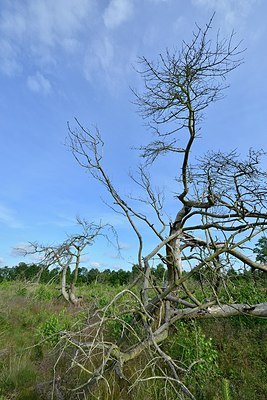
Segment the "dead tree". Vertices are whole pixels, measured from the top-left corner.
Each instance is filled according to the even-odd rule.
[[[135,293],[126,290],[115,298],[114,302],[124,296],[132,296],[135,302],[134,323],[130,326],[124,323],[125,332],[117,343],[106,342],[102,334],[105,323],[111,318],[107,316],[108,306],[99,313],[99,323],[93,322],[92,327],[97,325],[97,333],[93,339],[84,342],[73,333],[66,333],[65,338],[89,362],[95,351],[102,349],[103,357],[97,368],[92,362],[88,380],[75,389],[77,393],[82,393],[105,376],[105,372],[113,368],[120,377],[124,377],[123,368],[124,364],[140,355],[144,350],[156,353],[167,366],[169,373],[164,375],[164,379],[178,388],[176,393],[182,398],[195,398],[178,377],[183,369],[166,354],[159,345],[167,337],[174,323],[180,319],[218,317],[236,315],[267,316],[267,303],[257,304],[244,304],[224,303],[221,297],[226,269],[231,267],[234,260],[267,273],[267,266],[254,261],[250,256],[249,248],[255,237],[265,231],[267,224],[266,198],[267,194],[266,173],[260,167],[260,160],[265,154],[261,151],[250,150],[247,158],[241,161],[236,153],[209,152],[194,164],[191,160],[194,145],[197,141],[203,114],[208,106],[222,97],[227,75],[242,63],[242,52],[239,44],[234,44],[234,33],[228,40],[221,39],[218,34],[213,42],[209,37],[212,19],[203,30],[199,26],[190,43],[184,42],[180,51],[160,55],[158,62],[154,63],[144,57],[140,59],[140,73],[144,80],[145,88],[143,94],[135,93],[140,112],[156,136],[155,140],[141,148],[141,156],[146,162],[138,168],[139,174],[132,178],[137,188],[137,196],[125,199],[113,184],[103,164],[103,151],[104,143],[99,131],[86,129],[77,121],[77,129],[69,128],[69,145],[77,162],[105,187],[111,196],[114,211],[122,213],[135,233],[138,243],[137,260],[141,273],[142,285],[139,298]],[[176,157],[180,163],[176,188],[177,211],[171,222],[166,217],[167,212],[164,208],[164,195],[154,190],[150,176],[153,172],[153,164],[160,155]],[[167,266],[167,278],[161,287],[155,284],[152,271],[152,262],[156,256]],[[204,277],[205,285],[200,296],[195,294],[190,280],[198,273]],[[148,228],[158,244],[145,254],[144,238]],[[147,207],[153,210],[155,218],[145,213]],[[142,202],[144,211],[140,212],[140,207],[136,207],[135,201]],[[73,361],[74,365],[80,365],[79,356]],[[130,389],[137,383],[138,379],[134,383],[130,381]],[[140,188],[145,195],[139,198]],[[208,270],[212,279],[206,278]],[[113,315],[114,319],[120,319],[119,315]],[[130,334],[132,342],[127,346]]]
[[[81,299],[75,295],[75,288],[78,277],[80,264],[81,264],[81,258],[86,248],[93,245],[94,241],[100,236],[104,235],[103,230],[106,226],[100,224],[90,223],[84,219],[77,218],[77,223],[81,232],[76,234],[70,235],[66,240],[59,244],[53,245],[45,245],[37,243],[30,243],[30,247],[25,250],[25,255],[34,254],[39,256],[39,263],[42,269],[59,267],[61,279],[61,294],[66,301],[73,305],[77,306],[81,303]],[[72,268],[73,270],[71,282],[67,283],[67,272]]]

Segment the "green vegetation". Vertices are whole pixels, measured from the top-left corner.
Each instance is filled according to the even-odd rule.
[[[267,238],[266,236],[262,236],[258,241],[253,252],[257,254],[256,259],[256,260],[260,262],[265,263],[267,262]]]
[[[61,333],[68,329],[77,329],[77,325],[84,326],[89,313],[96,309],[107,305],[117,293],[123,290],[123,286],[114,286],[96,282],[80,286],[79,291],[85,298],[85,306],[79,309],[69,306],[62,299],[57,299],[58,291],[55,285],[29,284],[19,281],[8,282],[4,280],[0,286],[1,309],[0,316],[1,335],[0,366],[0,399],[37,399],[42,398],[36,387],[41,383],[54,380],[54,366],[57,362],[61,349],[58,345]],[[214,400],[265,400],[267,390],[267,370],[266,366],[267,354],[267,323],[266,319],[243,317],[233,317],[228,319],[194,320],[176,323],[171,334],[161,348],[180,364],[181,368],[188,367],[190,372],[181,372],[181,377],[197,399]],[[144,385],[135,388],[128,394],[125,383],[110,375],[110,382],[113,382],[113,393],[108,393],[106,387],[99,385],[96,390],[101,399],[127,399],[136,394],[141,399],[176,399],[175,394],[170,387],[166,390],[164,380],[158,379],[144,381]],[[266,282],[258,277],[256,290],[248,278],[238,274],[231,288],[233,297],[241,302],[244,294],[251,296],[252,301],[263,301]],[[116,338],[121,336],[124,324],[132,324],[132,314],[121,315],[122,324],[117,320],[111,320],[107,327],[109,337]],[[127,373],[132,374],[137,373],[139,368],[146,364],[146,357],[144,353],[139,359],[129,364]],[[133,297],[129,296],[116,305],[117,311],[126,304],[130,307]],[[64,375],[65,368],[63,358],[57,366],[57,373]],[[146,369],[147,376],[156,376],[160,372],[161,371]],[[116,311],[111,306],[109,310],[110,316]],[[74,373],[72,382],[75,386],[76,377]],[[93,395],[86,399],[94,399]]]
[[[35,281],[38,277],[38,282],[43,284],[52,283],[59,284],[60,278],[60,269],[56,268],[50,269],[44,268],[40,265],[32,264],[28,264],[21,262],[17,266],[0,268],[0,282],[8,282],[16,280],[17,281],[24,282]],[[133,265],[132,270],[128,271],[122,269],[114,270],[107,269],[100,271],[96,268],[88,269],[84,267],[79,268],[76,286],[87,285],[91,285],[92,283],[107,284],[113,286],[117,286],[126,285],[132,282],[137,277],[140,272],[139,266]],[[162,281],[166,270],[163,264],[159,263],[153,270],[155,278],[160,282]],[[49,296],[47,288],[47,284],[39,287],[38,292],[34,294],[37,295],[42,299],[42,292],[44,296]],[[67,283],[72,282],[74,271],[69,270],[68,268],[66,276]]]
[[[60,275],[60,268],[55,268],[51,269],[45,268],[43,269],[42,265],[32,264],[27,264],[21,261],[17,266],[0,268],[0,282],[3,282],[16,280],[23,281],[35,281],[38,279],[38,283],[59,283]],[[79,268],[77,282],[77,286],[96,282],[109,284],[113,286],[129,284],[134,277],[138,275],[137,267],[133,265],[132,272],[121,269],[114,271],[107,269],[102,272],[95,268],[88,269],[83,267]],[[155,270],[157,277],[162,278],[164,268],[162,264],[159,264]],[[69,283],[73,278],[74,271],[68,269],[66,278]]]

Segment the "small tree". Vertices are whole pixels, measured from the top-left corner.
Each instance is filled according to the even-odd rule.
[[[157,365],[160,377],[171,385],[180,397],[194,399],[193,395],[183,383],[180,376],[191,368],[171,359],[162,349],[159,344],[168,337],[176,321],[183,319],[221,317],[237,315],[267,316],[267,303],[253,304],[235,304],[227,290],[227,270],[232,268],[234,262],[241,263],[267,273],[267,267],[259,257],[255,263],[251,257],[249,249],[252,239],[263,233],[267,226],[266,199],[267,194],[266,173],[260,167],[260,160],[265,154],[261,151],[250,150],[246,159],[240,160],[237,153],[208,152],[195,165],[191,164],[192,150],[198,136],[204,111],[208,106],[222,97],[227,75],[242,63],[240,47],[233,42],[234,34],[227,40],[216,36],[215,41],[209,40],[212,19],[203,30],[199,26],[190,43],[184,42],[179,52],[161,54],[157,63],[152,62],[143,56],[140,60],[140,73],[144,80],[145,88],[143,94],[135,93],[137,104],[141,113],[155,133],[156,139],[141,148],[141,156],[145,162],[138,169],[138,176],[131,176],[132,180],[144,192],[142,213],[135,205],[135,199],[125,199],[115,187],[102,163],[104,143],[99,132],[86,129],[77,121],[78,129],[74,130],[69,126],[69,144],[76,161],[106,187],[113,200],[113,210],[123,214],[133,230],[138,241],[137,260],[141,282],[140,297],[127,290],[113,300],[112,305],[122,296],[132,296],[136,305],[133,324],[124,323],[124,334],[116,343],[110,344],[98,335],[105,325],[108,306],[100,319],[98,332],[88,349],[88,361],[99,348],[103,348],[103,358],[97,368],[91,367],[90,378],[76,390],[82,393],[103,377],[105,372],[112,367],[120,377],[124,378],[123,367],[125,363],[137,357],[146,349],[151,356],[151,365]],[[178,158],[180,166],[176,192],[177,209],[172,221],[166,220],[162,192],[153,189],[150,173],[157,158],[162,155]],[[157,256],[166,267],[168,273],[161,287],[154,276],[153,261]],[[145,254],[144,238],[148,228],[158,244]],[[131,383],[130,390],[145,379],[142,370]],[[83,358],[84,343],[80,341],[78,345]],[[77,346],[77,341],[69,335],[68,340]],[[153,210],[155,218],[151,218],[146,209]],[[195,291],[197,274],[200,283]],[[127,345],[130,334],[131,346]]]
[[[266,264],[267,264],[267,238],[266,236],[262,236],[258,241],[254,249],[254,253],[256,254],[256,261]]]
[[[78,226],[81,230],[81,232],[76,234],[71,235],[63,242],[57,245],[44,245],[37,243],[30,243],[30,249],[24,250],[24,255],[35,254],[39,255],[40,260],[39,264],[41,267],[40,274],[44,270],[50,268],[59,268],[61,279],[61,293],[65,300],[74,305],[78,305],[79,301],[75,294],[75,288],[80,270],[81,258],[86,248],[92,245],[99,236],[104,236],[103,230],[105,226],[100,224],[90,223],[83,219],[77,219]],[[69,272],[70,280],[69,285],[67,281],[68,272]],[[70,275],[70,269],[73,268],[73,273]]]

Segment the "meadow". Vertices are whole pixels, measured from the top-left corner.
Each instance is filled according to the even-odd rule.
[[[37,284],[20,281],[3,281],[0,285],[0,400],[16,399],[20,400],[41,399],[60,399],[64,391],[66,399],[76,398],[71,391],[82,378],[83,371],[74,368],[71,374],[67,374],[67,366],[66,359],[68,351],[63,356],[62,331],[79,329],[85,327],[89,317],[96,310],[105,307],[125,286],[98,283],[97,280],[87,285],[81,284],[77,289],[78,293],[83,296],[84,302],[82,306],[77,308],[69,305],[61,298],[56,284]],[[179,359],[186,365],[190,365],[197,359],[202,361],[192,366],[190,373],[184,375],[183,380],[199,400],[265,400],[267,391],[267,323],[266,319],[243,316],[224,319],[192,320],[176,323],[171,334],[161,347],[175,359]],[[108,382],[99,384],[83,398],[89,399],[124,400],[128,399],[151,400],[176,399],[175,394],[170,386],[166,387],[164,381],[156,378],[158,372],[147,365],[146,351],[127,366],[126,375],[130,378],[143,368],[147,368],[147,375],[140,384],[132,388],[128,383],[112,373],[108,377]],[[256,288],[243,279],[241,283],[235,285],[235,294],[241,299],[244,294],[252,300],[262,300],[266,294],[264,281],[259,281]],[[106,336],[112,338],[119,338],[121,334],[121,326],[119,321],[111,321],[107,326]],[[61,392],[57,392],[57,383],[60,379]],[[155,379],[147,379],[154,374]]]

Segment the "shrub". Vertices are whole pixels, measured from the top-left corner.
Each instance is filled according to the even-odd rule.
[[[187,384],[195,385],[198,382],[202,382],[202,384],[219,374],[218,359],[218,353],[214,346],[212,338],[207,338],[199,325],[192,321],[188,323],[180,322],[176,324],[177,334],[175,335],[169,340],[168,345],[171,356],[176,359],[182,360],[185,367],[189,368],[189,372],[186,377]]]
[[[42,284],[38,286],[38,287],[35,291],[33,295],[37,300],[50,300],[54,298],[55,296],[54,291],[55,290],[47,285],[42,285]]]
[[[131,314],[125,314],[120,317],[120,319],[116,319],[112,320],[112,318],[107,324],[108,329],[109,333],[113,339],[117,339],[122,336],[124,329],[128,330],[129,328],[128,326],[132,323],[133,319],[133,315]]]
[[[37,337],[42,340],[43,340],[48,344],[52,346],[54,346],[59,342],[60,336],[60,332],[66,329],[70,328],[71,321],[70,316],[67,315],[63,309],[57,316],[54,314],[50,315],[46,320],[46,321],[39,325],[37,329]]]

